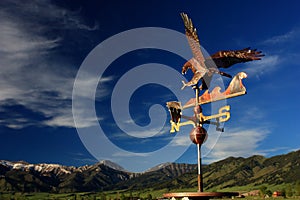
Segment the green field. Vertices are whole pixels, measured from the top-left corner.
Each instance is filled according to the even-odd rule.
[[[160,189],[162,190],[154,190],[150,188],[140,191],[120,190],[116,191],[94,192],[63,193],[62,194],[48,193],[20,193],[16,192],[6,193],[0,193],[0,200],[56,200],[117,200],[115,199],[124,200],[138,200],[136,199],[146,200],[162,198],[164,193],[175,192],[193,192],[197,191],[197,188],[193,188],[176,190]],[[297,188],[292,188],[290,184],[283,184],[281,185],[266,185],[258,186],[250,185],[246,186],[234,187],[220,190],[216,190],[219,192],[238,192],[242,193],[257,190],[263,191],[265,193],[276,191],[284,191],[285,197],[276,197],[263,198],[263,195],[243,198],[243,199],[256,200],[262,199],[277,200],[283,199],[285,200],[300,199]],[[214,190],[207,190],[207,192],[217,192]],[[241,199],[236,197],[235,197],[237,199]]]
[[[25,194],[18,193],[12,194],[6,193],[8,194],[1,194],[0,199],[3,200],[58,200],[104,200],[117,199],[118,195],[118,193],[103,194],[104,193],[92,193],[88,192],[90,193],[72,193],[60,194],[38,193]],[[160,192],[155,192],[150,196],[151,193],[145,194],[132,193],[131,197],[129,193],[127,194],[120,194],[119,192],[119,198],[121,199],[128,200],[132,199],[135,200],[139,199],[138,196],[141,199],[146,199],[148,200],[153,199],[157,199],[158,197],[162,197],[162,193]],[[300,199],[300,197],[285,197],[287,198],[281,197],[276,197],[265,198],[258,196],[255,196],[251,197],[247,197],[242,199],[249,200],[257,200],[261,199],[278,200],[291,200]],[[223,200],[230,199],[232,198],[223,198]],[[237,199],[241,199],[239,198],[234,198]],[[159,195],[157,196],[154,195]]]

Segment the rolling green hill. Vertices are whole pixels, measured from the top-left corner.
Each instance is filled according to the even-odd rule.
[[[103,163],[96,163],[95,165],[80,167],[71,167],[52,164],[38,164],[34,165],[23,162],[0,161],[0,192],[6,192],[10,191],[19,192],[57,192],[61,193],[68,192],[121,190],[143,190],[146,188],[153,190],[159,190],[164,189],[171,190],[197,187],[197,165],[193,164],[166,163],[143,173],[133,173],[120,170],[114,169]],[[286,154],[267,158],[260,156],[254,156],[247,158],[236,158],[232,157],[207,165],[203,166],[203,173],[205,190],[226,190],[226,188],[247,186],[248,185],[255,186],[266,185],[293,184],[300,180],[300,150]]]

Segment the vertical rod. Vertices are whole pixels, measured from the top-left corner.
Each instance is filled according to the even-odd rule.
[[[200,148],[200,144],[197,144],[197,155],[198,171],[198,192],[201,192],[201,168],[200,157],[201,159],[200,153],[201,155]],[[196,97],[195,101],[196,99],[195,104],[195,109],[198,105],[199,101],[198,97],[199,95],[199,91],[198,84],[195,89],[195,99]],[[197,119],[196,126],[199,126],[199,122],[197,117],[195,118]]]
[[[198,160],[198,192],[203,192],[203,181],[202,170],[202,166],[201,149],[201,144],[197,144]],[[199,106],[199,88],[197,84],[196,89],[196,105],[194,106]],[[197,123],[196,126],[201,126],[200,122],[200,118],[198,121],[197,119]]]
[[[195,93],[196,99],[196,105],[194,106],[198,106],[199,102],[199,88],[197,85],[195,91],[196,95]]]
[[[203,182],[202,167],[201,151],[201,144],[197,144],[198,154],[198,192],[203,192]]]

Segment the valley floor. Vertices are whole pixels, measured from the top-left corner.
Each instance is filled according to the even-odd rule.
[[[158,199],[162,200],[162,194],[167,191],[155,191],[142,193],[136,192],[130,192],[114,191],[102,193],[102,192],[97,193],[92,192],[72,193],[52,194],[54,193],[0,193],[0,199],[3,200],[153,200]],[[238,197],[230,198],[222,198],[222,200],[237,199],[254,200],[258,200],[262,199],[267,200],[293,200],[300,199],[300,196],[286,197],[265,197],[265,198],[258,196],[248,196],[243,198]]]

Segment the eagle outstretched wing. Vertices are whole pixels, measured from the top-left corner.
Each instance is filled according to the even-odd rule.
[[[201,50],[201,48],[196,28],[194,28],[192,21],[185,13],[180,13],[181,16],[183,20],[185,28],[185,33],[187,37],[188,42],[192,52],[193,56],[199,64],[195,66],[197,70],[201,71],[205,71],[206,68],[205,63],[205,59]]]
[[[183,82],[182,90],[187,86],[193,86],[197,84],[201,79],[203,84],[199,87],[203,90],[208,89],[212,78],[213,74],[218,74],[231,78],[233,77],[231,75],[224,72],[219,71],[218,68],[227,68],[237,63],[241,63],[256,60],[260,60],[264,55],[259,51],[254,50],[247,48],[240,50],[234,50],[220,51],[214,54],[207,58],[204,58],[201,48],[196,28],[194,28],[192,21],[185,13],[180,13],[184,23],[186,36],[193,55],[193,58],[186,62],[182,68],[182,74],[186,73],[188,69],[191,69],[194,74],[193,78],[187,83]]]
[[[256,60],[261,60],[261,56],[262,58],[264,56],[261,51],[257,51],[256,49],[253,50],[249,47],[241,50],[232,50],[220,51],[210,56],[210,58],[207,58],[205,62],[209,65],[208,63],[212,61],[214,61],[215,65],[219,68],[227,68],[233,65],[238,63],[242,63],[251,61]]]

